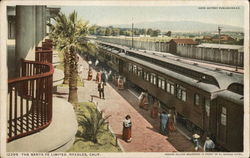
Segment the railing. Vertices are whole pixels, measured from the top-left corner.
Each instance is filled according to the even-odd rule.
[[[53,40],[46,39],[45,42],[42,42],[42,47],[36,47],[35,52],[35,61],[38,61],[51,63],[54,61],[52,61],[53,57],[52,46],[53,48],[52,41]]]
[[[35,60],[38,61],[52,63],[52,59],[53,55],[51,48],[50,50],[44,50],[38,49],[37,51],[36,49],[35,56]]]
[[[22,60],[21,65],[21,70],[19,78],[9,80],[8,83],[8,124],[8,142],[39,131],[47,127],[51,123],[52,117],[52,97],[53,75],[54,69],[52,64],[52,50],[42,50],[36,50],[36,61]]]
[[[47,48],[52,48],[53,45],[52,42],[46,41],[48,42],[42,42],[42,47],[46,49]]]

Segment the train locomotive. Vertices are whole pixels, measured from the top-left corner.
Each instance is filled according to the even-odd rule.
[[[145,90],[147,89],[149,94],[157,98],[161,103],[163,109],[173,109],[177,115],[177,121],[185,125],[188,130],[200,134],[204,139],[208,134],[222,151],[242,152],[243,148],[244,102],[243,91],[244,87],[243,80],[243,74],[235,73],[213,68],[203,67],[197,64],[191,64],[185,63],[180,60],[174,60],[164,56],[158,56],[149,54],[145,51],[141,51],[114,44],[97,41],[99,49],[98,59],[109,66],[132,83]]]

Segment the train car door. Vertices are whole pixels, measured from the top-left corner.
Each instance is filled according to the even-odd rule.
[[[123,60],[119,59],[119,74],[122,75],[123,75],[123,67],[124,63]]]
[[[227,110],[226,106],[222,105],[219,105],[218,108],[218,114],[217,112],[218,117],[216,118],[218,118],[217,123],[217,141],[221,143],[219,144],[224,144],[222,145],[226,144],[227,134]]]
[[[210,130],[210,119],[211,115],[210,108],[210,100],[206,98],[205,99],[205,108],[204,119],[205,117],[204,122],[204,127],[205,125],[204,129],[206,129]]]

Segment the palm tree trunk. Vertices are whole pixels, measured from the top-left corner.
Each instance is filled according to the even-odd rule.
[[[63,84],[68,84],[69,82],[69,76],[70,74],[69,75],[70,71],[69,68],[70,70],[69,65],[69,53],[70,52],[66,51],[64,53],[64,79]]]
[[[77,78],[78,74],[77,69],[77,57],[76,52],[72,49],[70,50],[69,61],[70,74],[69,79],[69,96],[68,101],[73,104],[78,102],[77,87]]]

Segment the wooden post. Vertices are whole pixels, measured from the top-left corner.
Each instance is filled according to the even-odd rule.
[[[109,130],[109,122],[107,122],[107,130]]]
[[[115,137],[116,144],[114,145],[118,146],[118,139],[119,138]]]
[[[91,94],[91,102],[93,102],[93,96]]]

